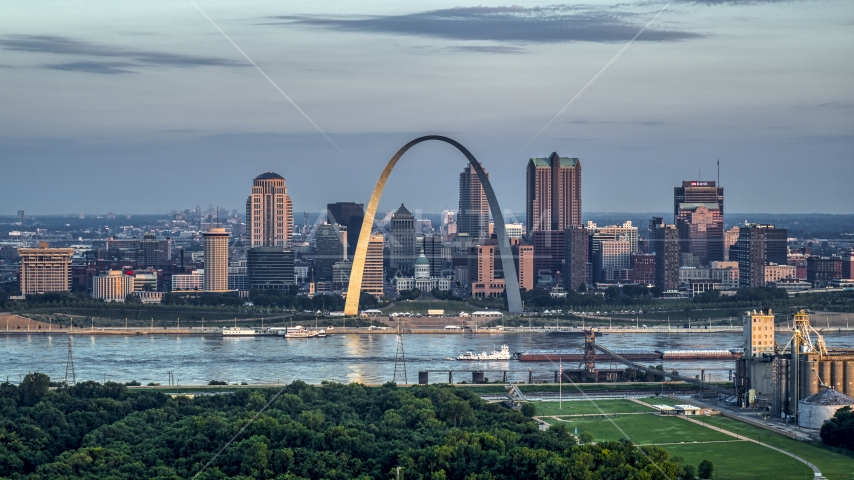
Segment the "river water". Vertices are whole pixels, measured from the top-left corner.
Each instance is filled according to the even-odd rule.
[[[124,336],[114,335],[75,335],[72,339],[76,380],[156,382],[167,385],[169,370],[179,385],[207,384],[211,380],[272,384],[302,380],[308,383],[319,383],[323,380],[375,384],[393,380],[398,339],[394,334],[348,334],[312,339],[285,339],[281,337],[224,338],[220,335],[199,336],[169,335]],[[529,369],[533,370],[535,379],[552,381],[557,363],[508,361],[494,362],[467,362],[447,360],[467,351],[479,352],[499,349],[502,344],[508,344],[511,351],[568,349],[575,351],[583,347],[583,338],[552,337],[541,334],[437,334],[433,335],[403,335],[408,382],[416,382],[418,370],[430,371],[430,382],[448,382],[448,370],[454,370],[454,382],[471,381],[470,370],[484,370],[487,378],[494,380],[503,378],[499,371],[507,371],[508,381],[527,382]],[[17,383],[24,374],[41,371],[56,380],[64,380],[68,355],[67,335],[0,335],[0,379]],[[599,338],[597,342],[609,348],[660,349],[726,349],[743,347],[741,333],[664,333],[612,333]],[[727,380],[733,361],[672,361],[664,363],[665,368],[692,375],[704,368],[713,381]],[[854,347],[854,333],[836,333],[825,338],[829,347]],[[599,369],[624,368],[618,364],[598,362]],[[564,362],[564,369],[579,368],[578,363]]]

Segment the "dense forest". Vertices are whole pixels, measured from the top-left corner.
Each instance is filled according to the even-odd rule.
[[[223,393],[171,397],[155,390],[129,390],[124,384],[87,382],[50,390],[48,376],[30,373],[20,385],[0,384],[0,477],[16,479],[95,478],[188,478],[194,476],[239,431],[237,438],[197,479],[238,478],[277,479],[318,478],[395,478],[399,470],[400,478],[416,479],[665,479],[693,478],[697,470],[657,447],[637,447],[627,441],[584,443],[560,425],[541,432],[529,416],[500,404],[489,404],[464,389],[438,386],[401,388],[389,383],[381,387],[335,384],[310,386],[298,380],[279,391],[240,389]]]

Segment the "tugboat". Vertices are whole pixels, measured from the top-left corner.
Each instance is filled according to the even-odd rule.
[[[509,350],[509,345],[503,344],[500,351],[494,351],[491,353],[483,352],[479,354],[475,354],[472,352],[467,352],[457,357],[457,360],[470,361],[496,361],[511,360],[513,357]]]

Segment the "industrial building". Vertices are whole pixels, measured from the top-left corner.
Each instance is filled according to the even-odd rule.
[[[748,312],[744,317],[745,354],[736,363],[736,387],[743,404],[767,409],[776,417],[798,419],[800,425],[816,428],[814,419],[801,419],[805,415],[812,415],[815,405],[827,405],[827,400],[814,396],[828,389],[843,395],[834,396],[837,403],[846,396],[854,397],[854,349],[828,349],[823,338],[810,324],[810,316],[804,310],[795,315],[791,336],[783,343],[774,338],[774,318],[770,308],[759,312]]]

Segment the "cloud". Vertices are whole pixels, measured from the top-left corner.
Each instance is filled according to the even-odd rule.
[[[462,7],[391,16],[370,16],[328,17],[301,15],[271,17],[279,21],[267,24],[280,25],[304,25],[346,31],[425,36],[468,41],[499,41],[529,43],[550,43],[584,41],[593,42],[623,42],[632,39],[643,25],[634,20],[635,14],[607,9],[590,9],[586,7],[560,5],[548,7]],[[697,38],[702,35],[696,33],[649,28],[639,37],[638,41],[674,41]]]
[[[106,62],[83,61],[58,64],[49,64],[45,67],[54,70],[70,71],[105,74],[118,74],[135,73],[123,67],[133,66],[133,64],[122,62]]]
[[[570,120],[564,123],[576,125],[590,125],[594,124],[615,125],[621,124],[624,125],[635,125],[655,127],[665,125],[667,122],[659,120],[635,121],[595,121],[579,119],[574,120]]]
[[[3,50],[85,57],[90,59],[72,62],[46,65],[50,69],[106,74],[131,73],[133,71],[122,67],[159,66],[190,67],[205,66],[246,66],[242,63],[228,59],[167,53],[163,52],[129,49],[75,40],[66,37],[42,35],[8,35],[0,39],[0,46]],[[116,59],[114,60],[92,60],[92,58],[101,59]]]
[[[725,5],[727,6],[750,5],[754,5],[772,3],[791,3],[801,1],[799,0],[692,0],[690,3],[702,5],[713,6]]]
[[[519,47],[495,45],[493,46],[455,46],[446,48],[446,50],[464,52],[486,53],[507,54],[521,54],[526,52],[526,49]]]

